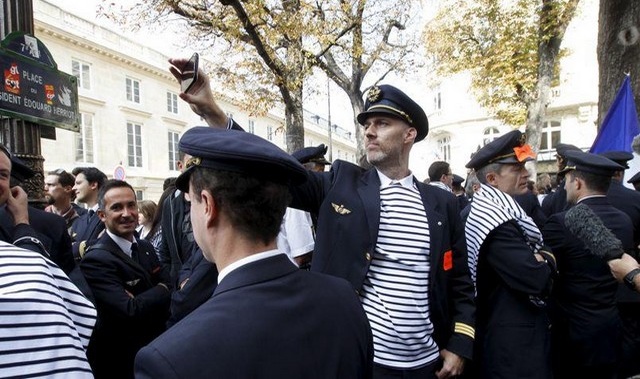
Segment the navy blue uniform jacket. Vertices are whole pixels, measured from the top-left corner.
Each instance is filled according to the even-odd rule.
[[[79,265],[95,297],[98,314],[98,321],[89,345],[87,354],[96,378],[133,378],[133,363],[136,352],[164,331],[169,309],[170,293],[163,287],[156,285],[160,282],[169,283],[168,270],[162,270],[152,245],[144,240],[138,240],[138,259],[136,260],[124,253],[106,232],[87,253]]]
[[[353,164],[338,160],[333,163],[330,172],[320,173],[309,172],[310,178],[304,185],[290,188],[293,198],[291,206],[318,214],[315,247],[311,270],[337,276],[348,280],[356,291],[360,291],[372,259],[378,235],[380,212],[380,181],[376,169],[365,170]],[[464,233],[457,201],[454,195],[436,187],[415,181],[423,201],[430,229],[430,264],[429,297],[431,316],[435,329],[433,336],[438,345],[466,358],[472,358],[473,340],[470,336],[456,332],[461,329],[467,330],[474,327],[475,310],[474,299],[474,288],[469,274]]]
[[[554,304],[554,340],[557,345],[558,353],[562,353],[561,364],[571,368],[576,365],[591,366],[616,362],[619,343],[620,328],[616,298],[618,284],[612,276],[605,260],[592,254],[579,239],[564,226],[566,211],[550,217],[543,231],[545,242],[553,249],[557,262],[559,275],[554,284],[553,294]],[[632,225],[628,216],[612,206],[605,197],[588,198],[581,202],[589,207],[616,236],[622,243],[626,252],[633,248]]]
[[[104,224],[96,213],[88,212],[75,219],[71,228],[71,237],[73,241],[72,250],[73,248],[73,255],[76,259],[80,259],[79,246],[83,240],[87,243],[86,249],[99,238],[98,237],[105,227]]]
[[[222,279],[210,299],[139,352],[135,362],[135,378],[167,379],[172,378],[196,379],[201,378],[263,378],[267,379],[276,378],[370,378],[373,358],[372,337],[368,322],[355,293],[345,280],[297,269],[284,254],[242,265]]]

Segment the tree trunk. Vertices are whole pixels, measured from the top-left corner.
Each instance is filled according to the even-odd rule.
[[[294,152],[304,147],[304,129],[303,106],[303,95],[302,87],[282,91],[285,105],[285,117],[286,141],[287,151],[290,153]]]
[[[366,153],[364,145],[364,131],[362,127],[359,123],[356,118],[358,114],[364,110],[364,102],[363,97],[361,91],[346,91],[349,97],[354,114],[354,119],[353,119],[355,131],[355,136],[357,144],[356,148],[356,162],[360,162],[365,157]]]
[[[599,71],[598,130],[605,116],[611,105],[624,79],[625,74],[630,74],[630,80],[635,99],[636,109],[640,110],[640,2],[631,0],[600,0],[599,17],[598,46],[597,50]]]
[[[562,40],[569,22],[573,19],[579,0],[568,1],[562,13],[553,8],[559,5],[550,0],[543,0],[543,6],[541,11],[539,24],[538,69],[538,76],[535,91],[527,107],[527,121],[526,130],[528,142],[535,152],[539,151],[542,130],[545,120],[547,107],[550,102],[550,94],[551,86],[554,75],[554,67],[556,66]],[[534,181],[536,180],[536,169],[534,165],[531,175]]]

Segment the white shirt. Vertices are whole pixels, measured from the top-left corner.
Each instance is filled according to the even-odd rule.
[[[280,251],[276,249],[259,253],[253,254],[249,256],[236,261],[227,266],[219,272],[218,277],[218,284],[231,272],[239,268],[240,267],[253,262],[268,258],[275,256],[279,254],[284,254]]]
[[[133,242],[129,241],[126,239],[116,235],[111,232],[107,229],[105,229],[106,232],[118,246],[124,253],[130,257],[131,257],[132,252],[131,251],[131,247],[133,243]],[[135,237],[134,240],[135,242]]]
[[[291,259],[308,253],[313,251],[315,243],[313,233],[313,224],[309,213],[295,208],[287,208],[277,239],[277,245],[279,250],[288,255]]]

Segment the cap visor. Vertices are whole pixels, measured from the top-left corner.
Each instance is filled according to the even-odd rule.
[[[363,126],[367,118],[374,115],[388,115],[406,122],[406,119],[401,115],[394,111],[390,109],[381,108],[377,108],[372,110],[361,112],[357,117],[357,121]]]
[[[183,192],[188,192],[189,190],[189,179],[192,172],[195,168],[197,166],[192,166],[183,171],[177,178],[175,182],[175,184],[176,188]]]

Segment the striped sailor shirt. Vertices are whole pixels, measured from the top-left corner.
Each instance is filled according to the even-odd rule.
[[[380,191],[380,217],[378,237],[372,261],[361,291],[361,300],[372,329],[374,340],[374,363],[398,369],[408,369],[417,368],[435,361],[439,354],[439,349],[432,337],[434,329],[430,316],[428,291],[429,287],[429,272],[430,236],[426,212],[412,175],[399,181],[392,181],[378,171],[382,183]]]
[[[0,242],[0,369],[2,378],[27,378],[36,377],[59,378],[93,378],[92,372],[86,357],[86,349],[96,321],[96,311],[94,307],[56,265],[38,253],[18,248],[4,242]]]

